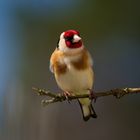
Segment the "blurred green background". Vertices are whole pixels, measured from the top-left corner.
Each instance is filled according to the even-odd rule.
[[[59,103],[53,104],[47,107],[43,107],[39,104],[42,98],[35,95],[32,90],[32,86],[35,86],[48,89],[55,92],[60,91],[57,86],[53,76],[49,70],[49,59],[51,54],[55,48],[60,33],[69,29],[75,29],[80,31],[85,45],[92,55],[94,59],[95,80],[94,91],[102,91],[119,87],[140,87],[140,7],[139,9],[140,2],[137,0],[74,0],[67,1],[63,0],[58,1],[48,0],[41,1],[33,0],[22,0],[18,1],[2,0],[0,2],[0,140],[70,140],[74,139],[79,140],[119,140],[133,140],[140,140],[140,95],[129,95],[119,100],[112,97],[100,98],[94,106],[98,115],[98,119],[92,119],[85,123],[82,119],[81,111],[79,105],[75,101],[70,104],[66,103]]]

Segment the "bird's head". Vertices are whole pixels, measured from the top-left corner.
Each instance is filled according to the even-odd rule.
[[[77,50],[84,48],[83,47],[82,38],[80,36],[79,32],[75,30],[68,30],[66,31],[62,33],[61,32],[60,39],[58,44],[58,48],[59,46],[60,50],[65,51],[74,50],[72,51]]]

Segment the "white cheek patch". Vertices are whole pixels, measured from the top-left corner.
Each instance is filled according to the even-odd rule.
[[[60,36],[59,44],[59,48],[60,50],[65,52],[67,48],[64,37],[64,31]]]
[[[63,49],[67,48],[65,41],[66,40],[62,38],[61,40],[60,38],[59,45],[59,49],[61,50],[65,50]]]

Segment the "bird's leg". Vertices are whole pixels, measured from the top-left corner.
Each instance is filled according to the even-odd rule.
[[[70,97],[71,93],[67,91],[66,91],[64,91],[63,94],[68,102],[70,103],[69,95]]]
[[[97,97],[92,89],[88,89],[90,93],[90,94],[89,96],[92,100],[93,98],[95,103],[97,99]]]

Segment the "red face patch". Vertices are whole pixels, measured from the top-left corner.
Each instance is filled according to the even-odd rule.
[[[66,32],[65,30],[64,37],[70,37],[76,35],[74,34],[79,35],[79,32],[75,30],[67,30]]]
[[[82,46],[82,41],[81,40],[78,42],[73,43],[73,36],[76,35],[80,36],[79,32],[75,30],[67,30],[69,31],[65,31],[64,36],[67,47],[72,48],[78,48]]]

